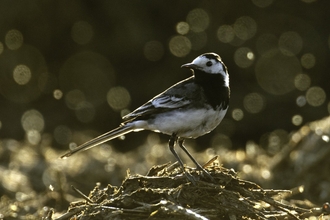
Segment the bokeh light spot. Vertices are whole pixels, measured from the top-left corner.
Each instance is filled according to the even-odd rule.
[[[252,172],[253,170],[251,165],[247,164],[245,164],[244,166],[243,164],[242,171],[247,174]]]
[[[279,39],[279,47],[281,51],[284,55],[290,56],[297,55],[301,50],[303,45],[303,41],[300,35],[296,32],[292,31],[290,31],[282,33]]]
[[[30,69],[25,65],[18,65],[14,68],[13,73],[13,77],[16,83],[20,85],[24,85],[28,83],[30,80],[32,75]]]
[[[5,43],[10,50],[16,50],[20,48],[23,44],[23,37],[22,33],[19,30],[13,29],[9,31],[8,31],[6,35],[5,36]]]
[[[310,87],[311,81],[310,77],[306,74],[299,74],[295,77],[294,82],[294,84],[297,89],[301,91],[305,91],[306,90]]]
[[[29,143],[33,145],[37,145],[40,141],[41,140],[41,136],[40,132],[39,132],[35,130],[29,130],[27,133],[27,139]]]
[[[296,126],[300,126],[301,125],[303,121],[303,117],[300,115],[294,115],[292,118],[292,123]]]
[[[190,28],[188,23],[186,22],[185,22],[181,21],[183,22],[178,22],[176,26],[176,30],[178,34],[183,35],[185,35],[189,32]]]
[[[8,169],[4,171],[3,170],[2,176],[6,177],[7,178],[2,178],[2,187],[7,190],[14,192],[19,192],[25,190],[31,190],[30,187],[30,182],[27,175],[22,172],[18,171],[20,170],[10,169],[12,170]],[[11,218],[18,219],[18,215],[16,214],[17,215],[13,214],[18,211],[18,207],[16,205],[12,205],[11,209],[13,213],[11,216]]]
[[[298,133],[295,133],[291,136],[291,140],[295,143],[299,143],[297,142],[301,141],[302,135],[301,134],[297,132]]]
[[[53,97],[58,100],[62,98],[63,96],[63,92],[61,90],[57,89],[53,91]]]
[[[84,21],[79,21],[73,24],[71,31],[71,36],[74,41],[78,44],[79,44],[83,45],[89,43],[92,38],[94,34],[93,28],[92,27],[88,22]]]
[[[108,103],[112,109],[116,110],[117,111],[126,108],[129,104],[131,100],[130,95],[126,88],[118,86],[119,87],[114,87],[109,90],[107,94],[107,99]]]
[[[43,74],[48,72],[46,62],[43,56],[40,51],[36,48],[29,45],[24,45],[18,50],[20,51],[5,50],[1,56],[0,63],[0,92],[2,96],[11,101],[18,103],[28,103],[33,100],[36,100],[40,95],[42,90],[39,86],[39,81]]]
[[[247,40],[253,37],[255,34],[257,30],[257,25],[255,21],[255,20],[250,17],[246,16],[242,16],[236,20],[233,26],[235,33],[237,37],[243,40]]]
[[[262,178],[266,179],[266,180],[271,178],[271,172],[268,170],[262,170],[261,173]]]
[[[17,65],[14,70],[13,73],[13,77],[15,81],[18,85],[23,85],[27,84],[30,80],[32,75],[31,72],[30,68],[24,65]]]
[[[270,154],[274,155],[280,151],[280,150],[283,146],[285,144],[288,142],[288,132],[282,129],[278,129],[272,132],[268,135],[268,143],[267,150]]]
[[[305,106],[307,102],[306,97],[302,95],[302,96],[297,97],[296,102],[296,104],[300,107],[301,107]]]
[[[175,36],[173,37],[172,37],[169,43],[169,48],[171,52],[174,56],[181,57],[183,57],[187,55],[191,50],[192,45],[191,44],[190,40],[187,37],[183,36]]]
[[[39,111],[33,109],[25,112],[23,114],[21,118],[21,122],[23,129],[27,132],[33,130],[40,132],[44,129],[44,124],[45,124],[43,116]]]
[[[253,52],[251,51],[249,51],[249,53],[248,51],[246,55],[249,60],[254,60],[254,56],[255,57]]]
[[[308,69],[312,69],[310,68],[314,67],[316,60],[315,56],[314,55],[310,53],[308,53],[304,54],[301,58],[301,64],[304,68]]]
[[[186,19],[188,24],[189,24],[190,28],[193,32],[201,32],[206,30],[209,24],[209,18],[208,14],[205,10],[198,8],[189,12]]]
[[[152,61],[157,61],[161,59],[163,57],[164,53],[164,48],[161,42],[157,41],[150,41],[146,43],[144,47],[144,56],[145,56],[147,60]]]
[[[327,135],[322,135],[322,140],[328,143],[330,141],[330,137]]]
[[[326,94],[324,90],[321,88],[316,86],[308,89],[306,93],[306,99],[308,104],[315,107],[318,106],[322,105],[325,102],[326,98]]]
[[[217,36],[218,40],[224,43],[229,43],[234,40],[235,36],[235,32],[232,26],[228,25],[223,25],[219,27],[217,31]]]
[[[244,113],[242,109],[234,109],[232,112],[232,118],[237,121],[239,121],[243,119],[244,115]]]
[[[258,93],[250,93],[245,96],[243,102],[244,108],[245,108],[247,112],[252,113],[258,113],[262,111],[264,109],[265,105],[265,101],[263,97]]]
[[[72,132],[67,126],[63,125],[58,125],[54,130],[53,135],[56,142],[62,145],[66,145],[69,144],[72,138]]]
[[[272,50],[263,54],[256,64],[255,69],[256,77],[259,84],[264,90],[272,94],[276,95],[280,95],[285,94],[291,91],[295,88],[294,85],[294,80],[296,75],[301,72],[301,66],[299,61],[296,57],[292,56],[286,56],[282,54],[279,50]]]
[[[258,7],[263,8],[267,7],[273,3],[273,0],[252,0],[252,3]]]
[[[250,48],[245,47],[241,47],[236,50],[234,54],[234,60],[237,66],[241,67],[242,68],[246,68],[252,65],[254,60],[254,55]]]

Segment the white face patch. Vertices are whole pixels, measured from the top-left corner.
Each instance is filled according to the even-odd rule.
[[[227,73],[226,72],[224,77],[225,85],[227,87],[229,87],[229,74]]]
[[[203,70],[204,72],[214,74],[218,74],[222,72],[224,72],[224,67],[222,63],[218,61],[213,59],[209,59],[203,56],[200,56],[198,57],[192,61],[192,65],[193,64],[199,67],[199,69]]]
[[[199,69],[207,73],[214,74],[219,74],[223,75],[225,83],[226,86],[229,87],[229,76],[222,62],[219,61],[214,59],[210,59],[202,55],[193,60],[192,63],[193,64],[199,68],[197,69]]]

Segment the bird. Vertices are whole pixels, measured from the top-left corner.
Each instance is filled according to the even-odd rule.
[[[170,136],[168,147],[178,162],[183,172],[187,176],[189,180],[194,181],[191,177],[185,170],[184,164],[175,149],[176,143],[184,151],[196,166],[196,169],[200,170],[212,179],[210,175],[197,161],[188,151],[184,145],[184,140],[190,138],[194,139],[210,132],[216,128],[223,119],[228,109],[230,97],[229,76],[227,68],[219,55],[212,52],[201,54],[190,63],[185,64],[180,67],[191,69],[192,76],[175,84],[164,91],[130,113],[122,117],[123,121],[120,126],[89,141],[65,153],[61,158],[66,158],[80,151],[86,150],[134,131],[148,130],[165,134]]]

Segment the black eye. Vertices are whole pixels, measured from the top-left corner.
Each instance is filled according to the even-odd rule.
[[[209,60],[206,64],[206,66],[210,67],[211,66],[214,64],[210,61]]]

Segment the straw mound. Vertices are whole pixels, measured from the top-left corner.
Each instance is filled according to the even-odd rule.
[[[74,188],[86,201],[71,203],[67,213],[56,219],[69,219],[73,217],[77,219],[149,219],[262,219],[300,219],[317,214],[321,214],[322,210],[300,208],[289,203],[284,200],[286,196],[290,195],[290,191],[286,190],[269,190],[263,189],[255,183],[239,179],[234,171],[220,167],[217,163],[210,162],[206,168],[214,179],[213,183],[200,172],[188,167],[187,170],[195,179],[195,183],[188,182],[186,176],[178,172],[179,169],[175,168],[175,164],[166,164],[152,167],[146,176],[129,174],[120,187],[108,185],[105,189],[100,189],[97,185],[88,197],[84,195],[78,190]]]

